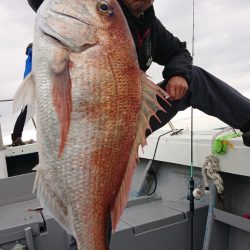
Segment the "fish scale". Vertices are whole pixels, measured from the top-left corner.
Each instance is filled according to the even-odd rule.
[[[157,101],[157,96],[165,100],[167,94],[156,85],[152,83],[144,73],[140,71],[133,40],[125,18],[116,0],[95,1],[91,0],[71,0],[69,5],[68,0],[44,0],[37,14],[33,45],[33,59],[32,72],[24,81],[17,92],[15,99],[16,105],[36,105],[37,131],[39,161],[34,188],[41,203],[49,211],[65,230],[76,238],[79,250],[108,250],[106,235],[107,225],[111,214],[113,231],[115,229],[126,203],[131,183],[132,175],[138,159],[138,146],[146,143],[145,132],[149,127],[149,119],[157,110],[162,109]],[[100,3],[106,5],[105,10],[100,9]]]

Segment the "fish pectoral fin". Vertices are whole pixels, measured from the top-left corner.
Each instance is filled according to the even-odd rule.
[[[34,81],[32,71],[23,81],[19,87],[18,88],[15,94],[13,104],[13,110],[15,114],[18,110],[22,109],[23,110],[27,105],[27,111],[26,118],[25,122],[29,121],[35,114],[35,83]]]
[[[130,156],[124,177],[121,184],[120,188],[116,196],[116,200],[112,206],[112,227],[114,231],[126,204],[132,179],[133,172],[136,165],[138,161],[138,149],[139,145],[144,146],[146,145],[146,138],[145,133],[147,129],[151,129],[149,124],[149,120],[151,116],[155,116],[158,120],[156,113],[159,110],[165,111],[158,102],[157,97],[158,97],[170,105],[167,100],[168,94],[157,85],[152,82],[147,76],[143,71],[141,75],[142,89],[142,101],[141,108],[137,125],[137,132],[135,138],[134,143],[131,150]]]
[[[65,60],[63,69],[59,72],[52,72],[52,94],[53,104],[59,121],[60,127],[61,140],[59,148],[58,157],[60,157],[61,156],[65,146],[66,145],[67,137],[69,130],[71,118],[72,106],[72,98],[71,87],[72,89],[70,74],[69,70],[70,66],[70,60]]]

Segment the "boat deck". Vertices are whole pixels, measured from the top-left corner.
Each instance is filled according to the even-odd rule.
[[[184,250],[189,249],[191,236],[190,225],[189,201],[187,197],[189,193],[190,166],[190,131],[184,131],[180,134],[171,137],[171,133],[161,136],[167,131],[158,131],[148,138],[148,144],[143,151],[139,150],[140,160],[134,175],[129,200],[120,221],[116,232],[112,234],[110,250]],[[223,203],[219,201],[212,181],[209,182],[211,189],[210,194],[204,196],[199,200],[195,200],[194,227],[194,250],[239,250],[249,250],[250,228],[250,220],[244,218],[250,211],[250,170],[249,166],[250,158],[249,149],[242,144],[241,138],[235,138],[231,140],[234,147],[228,148],[228,152],[224,155],[219,156],[221,173],[224,182],[225,190]],[[5,149],[6,169],[1,172],[8,173],[9,177],[0,179],[0,249],[9,250],[18,242],[33,250],[64,250],[68,249],[70,237],[48,213],[44,210],[43,214],[46,222],[46,227],[40,213],[27,210],[39,207],[39,203],[32,191],[35,174],[31,171],[38,161],[36,144]],[[196,186],[203,184],[201,176],[201,167],[206,156],[211,153],[211,140],[216,131],[203,131],[194,133],[194,178]],[[147,196],[154,188],[155,182],[147,179],[147,171],[151,166],[157,175],[157,186],[153,195]]]

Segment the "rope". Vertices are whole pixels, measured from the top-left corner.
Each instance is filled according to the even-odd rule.
[[[205,185],[205,189],[208,190],[209,190],[208,177],[214,180],[214,183],[217,189],[218,194],[222,194],[224,190],[223,181],[219,173],[219,160],[215,155],[211,154],[212,155],[207,156],[203,165],[202,166],[202,177]]]
[[[18,243],[19,244],[17,244],[10,250],[23,250],[27,249],[26,246],[22,245]]]
[[[208,155],[205,159],[205,162],[203,163],[201,172],[205,187],[205,190],[208,191],[209,189],[208,177],[213,180],[217,190],[218,194],[222,194],[224,190],[223,181],[219,173],[219,160],[215,155],[214,146],[217,141],[218,141],[217,137],[227,131],[232,130],[236,134],[234,129],[230,127],[227,127],[213,136],[211,146],[211,150],[212,154]],[[225,136],[226,140],[227,139],[235,137],[231,135],[229,136]],[[229,143],[226,144],[230,145]]]

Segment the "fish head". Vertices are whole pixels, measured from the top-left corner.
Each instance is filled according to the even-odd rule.
[[[39,9],[36,22],[39,29],[48,36],[55,39],[58,42],[76,52],[79,52],[99,43],[110,40],[111,36],[114,39],[118,39],[129,31],[126,20],[120,7],[116,0],[45,0]]]
[[[122,73],[128,71],[125,67],[133,69],[136,80],[126,81],[115,82],[111,81],[110,88],[116,89],[116,85],[122,83],[126,86],[129,81],[133,86],[135,81],[139,87],[139,69],[134,44],[127,22],[119,5],[116,0],[44,0],[37,13],[35,33],[34,39],[33,70],[34,78],[37,86],[37,96],[41,96],[41,101],[43,95],[38,93],[46,88],[47,92],[46,97],[50,94],[51,98],[51,103],[58,118],[53,121],[59,121],[61,136],[58,154],[59,159],[62,155],[66,144],[71,122],[71,115],[74,105],[73,101],[77,93],[83,93],[79,89],[84,90],[85,95],[83,94],[85,103],[100,103],[99,92],[105,92],[100,90],[104,84],[98,84],[94,85],[95,79],[85,79],[84,76],[89,74],[85,70],[90,68],[95,74],[91,73],[91,75],[101,75],[109,84],[111,77],[116,78],[112,75],[109,65],[110,61],[119,62],[115,65]],[[87,82],[92,82],[91,91],[85,91],[88,86]],[[75,84],[81,80],[81,84]],[[100,91],[92,91],[95,88]],[[85,93],[92,93],[88,95]]]

